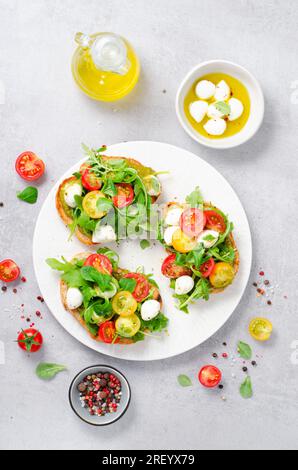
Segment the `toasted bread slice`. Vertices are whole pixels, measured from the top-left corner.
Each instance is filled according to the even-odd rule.
[[[67,292],[68,288],[67,284],[62,280],[60,280],[60,290],[61,300],[65,310],[69,312],[85,329],[92,338],[93,339],[99,342],[103,342],[99,336],[94,336],[90,331],[81,315],[81,308],[75,309],[71,309],[67,306],[66,297]],[[162,309],[162,301],[160,293],[158,288],[152,284],[149,285],[153,288],[153,298],[159,301]],[[112,274],[119,278],[128,273],[130,271],[119,268]],[[132,339],[119,337],[117,344],[132,344],[134,343]],[[77,260],[85,260],[91,253],[87,252],[83,252],[85,253],[80,253],[73,258]]]
[[[59,214],[64,223],[67,225],[71,224],[73,221],[71,209],[66,205],[64,198],[64,190],[66,186],[69,182],[77,180],[76,176],[71,176],[63,181],[60,185],[56,194],[56,207]],[[152,168],[146,167],[136,160],[131,158],[121,157],[116,157],[102,156],[102,159],[106,161],[114,159],[124,159],[128,161],[128,165],[138,171],[138,172],[141,177],[145,177],[151,175],[155,173]],[[78,226],[75,231],[75,234],[80,241],[85,244],[90,246],[93,245],[99,245],[101,244],[92,242],[92,237],[90,234],[86,233]],[[155,203],[158,198],[160,194],[155,196],[150,196],[152,203]]]

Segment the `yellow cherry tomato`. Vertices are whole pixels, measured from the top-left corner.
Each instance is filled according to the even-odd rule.
[[[82,203],[82,206],[84,210],[88,216],[95,219],[99,219],[105,216],[107,212],[100,210],[97,208],[97,204],[98,200],[103,198],[106,199],[104,193],[100,192],[102,191],[95,190],[95,191],[88,192],[85,196]]]
[[[270,339],[273,330],[273,326],[272,324],[268,319],[264,318],[254,318],[250,323],[249,327],[249,331],[251,335],[255,340],[260,341],[266,341]]]
[[[129,291],[119,291],[114,297],[112,301],[112,307],[114,312],[121,316],[126,317],[131,315],[134,314],[137,309],[137,301]]]
[[[194,250],[197,245],[197,242],[195,238],[191,238],[184,233],[179,227],[174,233],[172,239],[172,244],[175,250],[181,253],[187,253],[193,250]]]
[[[134,314],[132,314],[132,315],[124,317],[122,316],[118,317],[118,318],[115,323],[116,330],[119,335],[124,337],[129,338],[135,335],[139,330],[141,326],[141,322],[138,316]]]
[[[228,263],[224,262],[220,262],[215,265],[215,266],[209,277],[210,282],[213,287],[218,288],[224,288],[228,286],[228,285],[232,283],[235,275],[233,267]]]

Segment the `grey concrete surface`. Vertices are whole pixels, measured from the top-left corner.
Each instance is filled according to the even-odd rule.
[[[0,199],[5,204],[0,209],[0,258],[13,257],[20,265],[28,283],[17,285],[17,295],[10,289],[1,296],[1,344],[5,349],[5,363],[0,365],[0,447],[12,449],[192,449],[297,449],[297,391],[298,367],[293,348],[298,337],[297,294],[297,132],[298,106],[294,88],[298,79],[297,40],[298,5],[296,0],[281,1],[233,0],[124,0],[51,0],[0,0],[0,80],[4,91],[0,108]],[[121,361],[99,355],[81,345],[61,328],[44,305],[37,301],[38,290],[32,267],[31,249],[34,224],[40,208],[54,181],[81,156],[80,145],[82,141],[93,145],[138,139],[156,140],[175,144],[196,153],[216,167],[228,180],[238,193],[248,214],[252,230],[254,254],[251,278],[243,299],[229,322],[209,341],[188,353],[172,359],[147,364]],[[184,133],[175,116],[174,99],[178,85],[188,70],[198,62],[214,58],[230,59],[247,67],[260,81],[266,97],[265,120],[259,133],[247,145],[228,151],[213,151],[199,146]],[[70,71],[70,60],[75,46],[73,38],[76,31],[92,32],[105,30],[117,32],[127,37],[137,49],[142,65],[142,74],[135,92],[126,100],[113,104],[99,104],[88,99],[75,87]],[[132,403],[125,417],[111,427],[97,429],[80,422],[68,407],[67,392],[70,381],[78,369],[101,361],[120,368],[132,384]],[[202,364],[216,361],[210,356],[213,352],[234,354],[238,339],[248,340],[257,356],[258,368],[249,367],[254,387],[254,398],[245,402],[237,390],[244,377],[241,360],[217,360],[225,375],[224,391],[207,392],[198,385],[195,375]],[[16,191],[25,186],[14,172],[14,160],[24,149],[32,149],[45,159],[48,175],[39,183],[40,195],[36,206],[26,205],[16,199]],[[34,356],[23,353],[14,342],[18,330],[28,324],[21,317],[19,305],[24,304],[25,315],[30,315],[45,336],[43,351]],[[274,325],[274,335],[268,344],[258,344],[250,339],[247,329],[249,319],[257,315],[269,317]],[[69,369],[48,384],[35,378],[34,367],[41,360],[65,363]],[[267,306],[265,298],[258,298],[252,285],[262,267],[275,289],[272,306]],[[188,389],[179,388],[175,379],[180,372],[192,377],[194,385]],[[35,318],[36,309],[42,311],[42,321]],[[225,340],[228,348],[221,347]]]

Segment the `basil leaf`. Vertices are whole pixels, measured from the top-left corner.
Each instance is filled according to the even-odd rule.
[[[87,283],[82,276],[80,269],[75,269],[64,273],[62,277],[61,278],[68,286],[69,287],[74,287],[79,288],[87,285]]]
[[[230,105],[227,103],[223,101],[219,101],[215,103],[215,108],[225,116],[229,115],[231,111]]]
[[[73,264],[69,262],[60,262],[59,260],[52,258],[48,258],[47,260],[46,258],[46,263],[53,269],[60,271],[67,272],[74,270],[75,268],[74,264]]]
[[[180,374],[177,378],[179,384],[183,387],[185,387],[192,386],[192,382],[190,378],[186,375],[182,374]]]
[[[248,399],[252,397],[253,395],[253,393],[251,379],[250,377],[247,377],[240,387],[240,392],[241,396],[245,399]]]
[[[166,328],[168,324],[168,319],[164,314],[160,312],[156,317],[151,320],[147,321],[144,321],[141,317],[141,324],[143,329],[149,329],[149,331],[154,332],[159,332]]]
[[[120,278],[119,284],[120,288],[124,291],[134,292],[135,288],[136,288],[137,282],[135,279],[131,278],[122,278],[121,280]]]
[[[108,212],[113,206],[113,202],[105,198],[99,198],[96,203],[97,209],[100,211],[104,212]]]
[[[194,191],[189,195],[186,198],[187,205],[188,203],[192,209],[198,207],[203,204],[203,198],[200,191],[199,187],[196,187]]]
[[[17,197],[21,200],[30,204],[32,204],[36,203],[38,196],[38,189],[34,187],[30,186],[29,186],[22,191],[17,193]]]
[[[81,276],[87,281],[94,282],[98,285],[101,291],[104,292],[111,289],[111,283],[112,277],[108,274],[104,274],[97,271],[94,267],[90,266],[83,266],[80,271]]]
[[[247,344],[241,341],[239,341],[237,347],[238,352],[240,355],[240,357],[245,359],[250,360],[252,356],[252,351],[251,347]]]
[[[66,366],[52,363],[39,363],[36,369],[36,374],[39,378],[44,380],[48,380],[52,378],[58,373],[64,370],[66,370]]]
[[[143,250],[149,247],[150,247],[150,242],[148,240],[144,239],[140,241],[140,246]]]

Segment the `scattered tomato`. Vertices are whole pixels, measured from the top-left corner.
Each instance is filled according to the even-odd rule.
[[[40,332],[37,330],[33,328],[29,328],[25,330],[22,330],[17,339],[18,344],[20,348],[28,352],[33,353],[39,351],[42,346],[43,342],[43,338]]]
[[[113,269],[112,264],[108,257],[104,255],[100,254],[93,254],[88,257],[84,263],[84,266],[91,266],[101,273],[108,274],[112,274]]]
[[[82,177],[82,183],[83,187],[89,191],[93,191],[98,190],[102,187],[102,182],[101,178],[98,177],[88,168],[83,172]]]
[[[161,268],[162,274],[167,277],[173,279],[175,279],[181,276],[186,275],[191,275],[191,270],[188,268],[184,266],[180,266],[175,263],[176,258],[176,254],[170,254],[164,261]]]
[[[200,383],[205,387],[209,388],[213,388],[217,386],[221,381],[222,377],[222,374],[220,370],[216,367],[211,365],[207,365],[202,368],[199,373],[198,376]]]
[[[112,198],[114,205],[118,208],[122,208],[126,207],[132,203],[134,199],[134,191],[132,185],[127,183],[118,183],[120,184],[115,184],[115,186],[117,190],[117,195]]]
[[[215,262],[213,258],[212,257],[209,259],[200,266],[200,271],[202,275],[204,278],[208,278],[212,272],[215,266]]]
[[[28,151],[22,153],[17,159],[15,164],[15,168],[18,174],[24,179],[28,181],[33,181],[39,179],[43,174],[45,170],[45,165],[43,161],[33,152]]]
[[[100,325],[98,334],[100,338],[103,342],[108,343],[115,343],[119,342],[119,338],[115,338],[116,334],[116,330],[114,321],[106,321]]]
[[[20,274],[20,270],[16,263],[12,260],[10,259],[6,259],[0,262],[0,280],[7,283],[10,282],[14,281],[18,278]]]
[[[196,237],[203,231],[206,222],[206,218],[204,212],[197,208],[189,208],[184,210],[181,216],[180,221],[180,227],[183,232],[184,233],[191,238]]]
[[[217,231],[221,233],[224,233],[226,229],[226,224],[224,219],[222,215],[217,212],[213,210],[207,210],[203,212],[206,218],[206,228],[208,229]]]
[[[137,283],[135,288],[133,292],[132,293],[133,297],[135,298],[137,302],[141,302],[148,296],[150,289],[150,285],[148,280],[144,275],[137,273],[128,273],[123,277],[128,278],[135,279]]]
[[[249,331],[251,335],[255,340],[260,341],[268,341],[270,338],[273,330],[273,326],[271,322],[267,319],[263,318],[254,318],[250,323],[249,327]]]

